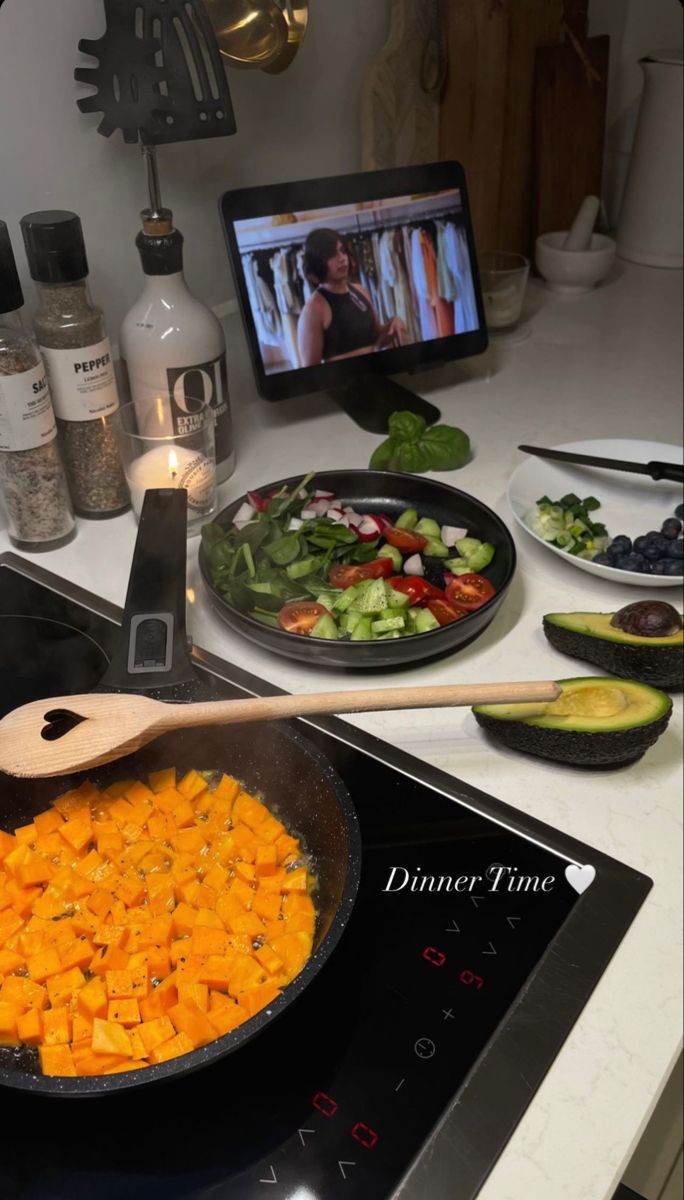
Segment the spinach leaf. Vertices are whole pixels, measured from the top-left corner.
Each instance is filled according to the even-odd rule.
[[[278,566],[287,566],[297,558],[300,552],[301,540],[298,533],[295,532],[276,539],[264,547],[265,552],[274,564]]]

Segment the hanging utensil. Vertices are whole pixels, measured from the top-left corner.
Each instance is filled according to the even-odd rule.
[[[275,61],[287,46],[288,38],[288,29],[285,16],[274,0],[206,0],[206,10],[215,35],[221,57],[226,65],[246,68],[257,67],[265,68]]]
[[[309,20],[309,5],[308,0],[277,0],[283,12],[288,32],[288,40],[287,44],[277,59],[264,69],[268,74],[280,74],[290,66],[297,54],[307,32]]]
[[[16,709],[0,721],[0,770],[17,777],[43,778],[63,775],[105,764],[132,753],[164,734],[186,728],[272,720],[320,714],[466,705],[484,703],[551,702],[561,694],[559,686],[551,682],[476,684],[377,689],[300,695],[284,695],[255,699],[169,704],[145,696],[122,694],[91,694],[36,701]]]
[[[119,128],[126,142],[156,145],[235,134],[236,126],[226,75],[203,0],[131,0],[104,0],[106,31],[98,40],[81,39],[79,50],[99,60],[97,67],[79,67],[74,71],[75,80],[99,89],[93,94],[76,101],[82,113],[102,112],[103,116],[97,131],[107,138]]]

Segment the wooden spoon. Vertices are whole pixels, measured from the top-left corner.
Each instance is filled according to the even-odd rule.
[[[483,703],[551,702],[561,694],[561,688],[550,682],[503,684],[474,684],[365,690],[178,704],[168,703],[129,693],[106,693],[69,696],[37,701],[22,706],[0,719],[0,771],[19,777],[41,778],[59,776],[101,765],[132,753],[164,733],[188,727],[218,725],[336,713],[468,705]]]

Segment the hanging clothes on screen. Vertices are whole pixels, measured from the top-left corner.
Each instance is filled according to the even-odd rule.
[[[437,233],[439,290],[442,297],[455,305],[455,332],[460,333],[471,331],[478,328],[477,308],[471,273],[466,235],[464,229],[458,229],[454,222],[436,222]]]
[[[453,335],[455,331],[454,322],[454,305],[440,295],[440,287],[436,243],[426,228],[413,230],[412,239],[412,264],[414,279],[419,296],[422,337],[426,340]]]
[[[259,341],[267,345],[282,345],[282,327],[275,297],[267,282],[260,273],[256,256],[252,254],[242,256],[245,279],[251,307]]]
[[[303,307],[302,300],[299,291],[296,270],[296,257],[291,250],[280,249],[271,258],[269,264],[274,280],[275,293],[281,320],[283,342],[285,351],[294,370],[302,366],[297,336],[299,316]]]

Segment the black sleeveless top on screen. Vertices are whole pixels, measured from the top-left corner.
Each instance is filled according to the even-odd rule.
[[[370,303],[358,289],[350,285],[346,293],[335,293],[319,287],[319,292],[329,304],[332,311],[332,320],[328,329],[324,331],[323,359],[327,360],[373,345],[376,339],[375,317]]]

